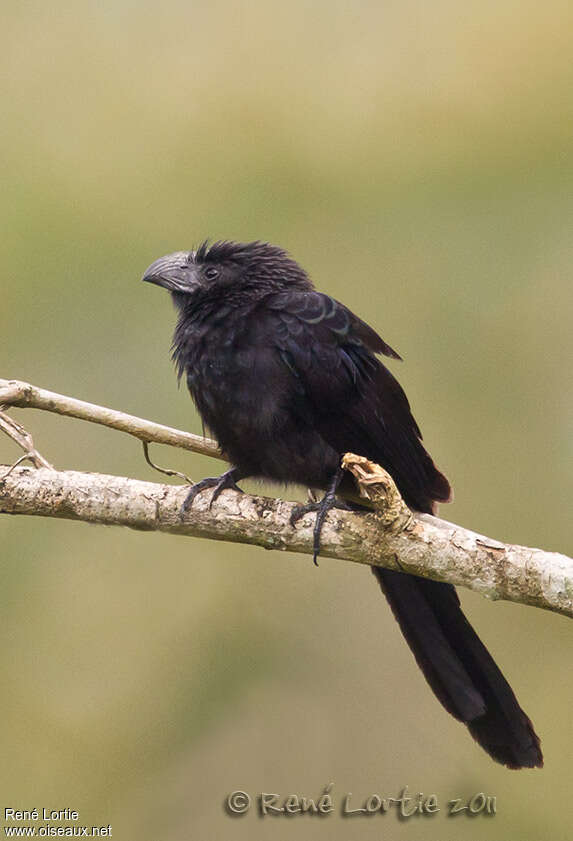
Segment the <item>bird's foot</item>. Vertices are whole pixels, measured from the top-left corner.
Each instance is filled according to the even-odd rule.
[[[329,487],[322,500],[299,505],[294,508],[290,518],[290,522],[293,527],[305,514],[312,512],[317,512],[313,533],[313,563],[318,566],[317,560],[320,550],[320,541],[321,533],[327,514],[331,509],[336,508],[343,510],[353,510],[352,506],[341,500],[336,499],[336,491],[344,474],[342,470],[339,469]]]
[[[190,489],[185,499],[181,508],[181,516],[184,516],[192,505],[195,498],[201,491],[210,488],[214,488],[209,505],[209,511],[222,491],[226,489],[231,489],[243,493],[236,483],[239,480],[245,477],[235,468],[233,468],[218,477],[208,477],[194,484]]]

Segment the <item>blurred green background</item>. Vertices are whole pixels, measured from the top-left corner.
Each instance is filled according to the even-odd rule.
[[[496,538],[571,553],[573,234],[573,8],[569,2],[370,2],[210,3],[103,1],[48,4],[34,1],[3,4],[1,156],[2,160],[0,374],[198,432],[201,425],[184,388],[178,391],[168,352],[175,318],[167,296],[139,282],[143,269],[156,257],[210,238],[265,239],[284,245],[305,267],[318,285],[370,321],[406,360],[392,365],[408,394],[430,450],[455,487],[456,499],[441,515]],[[507,675],[542,738],[547,767],[537,772],[511,772],[494,764],[438,705],[419,673],[368,570],[346,563],[269,553],[253,548],[38,519],[1,517],[1,808],[77,808],[81,824],[113,824],[113,837],[130,841],[180,841],[191,838],[369,838],[504,841],[570,837],[573,682],[570,623],[562,617],[461,593],[467,612]],[[497,796],[497,817],[347,819],[228,817],[222,801],[234,789],[318,796],[331,780],[337,805],[343,793],[396,795],[405,785],[445,801],[482,791]],[[123,474],[162,481],[144,462],[139,444],[121,434],[39,412],[12,410],[34,435],[37,446],[57,467]],[[200,478],[220,468],[207,459],[156,447],[154,458]],[[11,441],[1,438],[0,461],[10,463],[20,454]]]

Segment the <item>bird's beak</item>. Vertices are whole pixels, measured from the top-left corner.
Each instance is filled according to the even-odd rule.
[[[189,262],[189,252],[175,252],[175,253],[159,258],[148,267],[141,280],[159,285],[172,292],[191,292],[197,285],[194,268]]]

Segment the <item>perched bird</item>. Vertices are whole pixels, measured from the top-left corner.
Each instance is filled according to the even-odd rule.
[[[400,359],[397,353],[368,325],[337,300],[315,290],[306,272],[281,248],[263,242],[239,243],[223,241],[162,257],[150,265],[142,279],[169,289],[179,314],[173,340],[173,355],[179,377],[184,376],[205,425],[213,432],[232,468],[220,477],[204,479],[192,487],[183,508],[188,509],[199,490],[213,488],[213,501],[224,488],[234,488],[241,479],[252,477],[326,490],[323,501],[298,508],[297,517],[310,509],[316,510],[315,555],[319,548],[320,528],[342,482],[351,481],[340,469],[341,456],[348,451],[362,455],[384,467],[391,474],[408,506],[414,511],[434,513],[436,503],[450,499],[450,485],[426,451],[404,391],[377,355]],[[374,573],[425,678],[447,711],[467,725],[473,737],[493,759],[511,768],[543,766],[538,737],[505,678],[463,614],[454,586],[373,566]]]

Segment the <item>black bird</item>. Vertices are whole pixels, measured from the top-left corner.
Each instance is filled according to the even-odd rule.
[[[224,488],[236,488],[236,481],[252,477],[326,490],[324,501],[298,510],[318,510],[315,533],[315,551],[325,513],[335,502],[335,493],[342,479],[341,456],[349,450],[382,465],[392,476],[411,510],[434,514],[436,503],[450,499],[450,485],[426,451],[403,389],[377,356],[401,357],[369,326],[338,301],[315,290],[306,272],[281,248],[262,242],[240,243],[223,241],[203,244],[195,251],[182,251],[157,259],[142,277],[170,291],[179,314],[172,349],[179,378],[184,376],[204,423],[213,432],[232,468],[220,477],[205,479],[192,487],[183,509],[187,509],[200,489],[213,487],[213,501]],[[373,566],[373,571],[425,678],[447,711],[467,725],[473,737],[493,759],[511,768],[540,767],[543,763],[538,737],[505,678],[463,614],[454,586]]]

